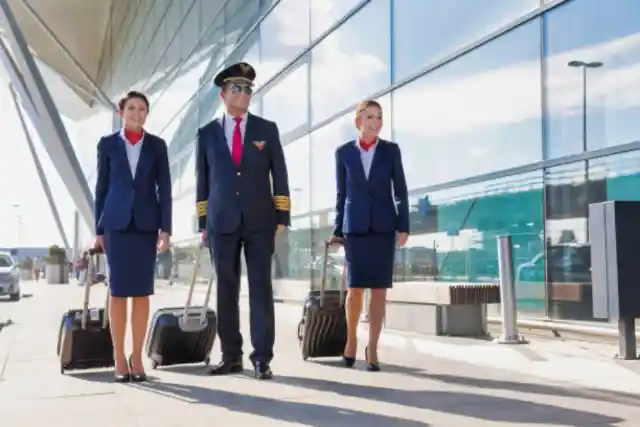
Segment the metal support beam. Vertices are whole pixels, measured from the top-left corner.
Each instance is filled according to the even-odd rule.
[[[117,110],[115,105],[102,90],[100,87],[91,77],[69,50],[59,39],[50,27],[46,23],[33,7],[25,0],[22,0],[22,3],[25,8],[41,27],[49,37],[53,40],[63,53],[74,65],[83,76],[95,92],[95,95],[102,104],[115,111]]]
[[[25,39],[19,27],[9,4],[5,1],[0,1],[0,20],[4,20],[4,29],[11,48],[11,56],[15,61],[16,69],[9,71],[16,90],[28,114],[33,110],[36,117],[34,121],[42,142],[59,174],[68,190],[83,220],[90,229],[94,229],[94,209],[93,198],[87,182],[63,123],[36,63],[30,52]],[[31,107],[25,102],[26,98],[31,100]]]
[[[61,219],[45,174],[26,123],[17,95],[12,85],[10,83],[9,87],[15,107],[21,123],[23,130],[38,176],[43,187],[44,192],[52,212],[53,217],[63,242],[65,249],[69,250],[71,247],[67,238]]]

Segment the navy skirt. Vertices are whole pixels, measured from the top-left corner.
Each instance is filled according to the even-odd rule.
[[[140,297],[153,295],[154,287],[158,233],[154,231],[140,231],[131,223],[125,230],[105,230],[104,238],[106,249],[107,260],[109,267],[108,280],[111,297]]]
[[[345,251],[347,263],[347,282],[349,288],[362,288],[383,289],[392,287],[394,266],[394,261],[396,241],[396,233],[372,233],[345,235]]]

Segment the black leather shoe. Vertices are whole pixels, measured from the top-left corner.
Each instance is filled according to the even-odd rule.
[[[255,376],[257,379],[264,380],[269,380],[273,378],[273,374],[268,363],[260,362],[256,362],[254,366],[254,370]]]
[[[207,374],[214,376],[228,375],[236,373],[240,373],[244,370],[242,361],[224,361],[223,361],[207,370]]]
[[[365,357],[367,362],[366,369],[367,371],[372,372],[376,372],[380,371],[380,365],[378,362],[374,363],[370,362],[369,359],[368,352],[368,348],[369,347],[365,348]]]
[[[136,373],[133,373],[132,365],[132,356],[130,356],[128,361],[129,365],[130,372],[130,378],[131,382],[137,382],[135,383],[144,382],[148,379],[145,372]]]

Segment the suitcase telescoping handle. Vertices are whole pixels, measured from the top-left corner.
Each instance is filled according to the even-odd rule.
[[[84,292],[84,297],[81,321],[81,329],[86,330],[89,313],[90,291],[93,284],[93,275],[95,266],[94,261],[95,256],[103,253],[102,248],[93,248],[88,250],[88,262],[85,275]],[[108,325],[109,293],[108,286],[106,292],[105,311],[102,320],[102,325],[103,329],[106,329]]]
[[[324,256],[322,274],[320,292],[320,305],[321,309],[324,306],[326,285],[328,273],[328,267],[329,253],[331,246],[339,244],[337,243],[332,243],[328,241],[326,243],[325,241]],[[344,305],[346,292],[346,260],[345,262],[341,276],[340,285],[340,306]]]
[[[201,257],[204,246],[201,242],[197,248],[195,253],[192,276],[187,298],[184,309],[184,313],[179,319],[179,325],[182,330],[188,332],[197,332],[202,330],[208,326],[208,321],[206,317],[213,285],[214,278],[213,271],[208,280],[208,284],[205,298],[200,315],[197,319],[189,316],[189,310],[191,307],[193,295],[201,262]]]

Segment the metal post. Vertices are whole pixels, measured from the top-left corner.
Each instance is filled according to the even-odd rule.
[[[510,235],[502,235],[497,238],[500,289],[501,305],[502,327],[502,335],[494,341],[501,344],[520,344],[527,342],[518,335],[515,289],[515,282],[513,266],[512,239]]]

